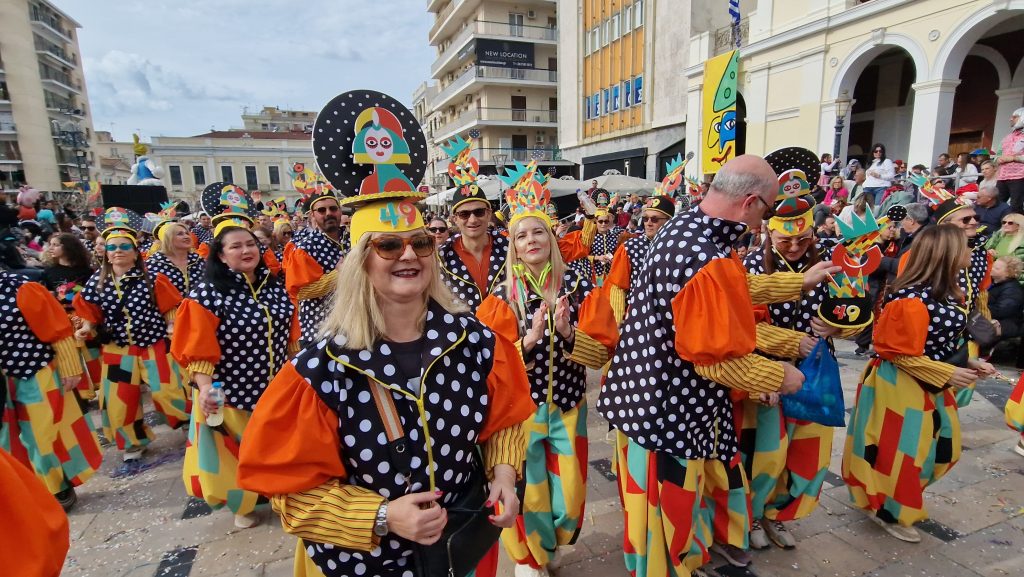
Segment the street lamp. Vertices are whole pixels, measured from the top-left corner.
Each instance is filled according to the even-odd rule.
[[[837,168],[833,172],[838,171],[838,163],[836,163],[840,156],[840,150],[845,118],[850,109],[852,103],[847,90],[843,90],[840,95],[835,101],[836,120],[835,129],[835,137],[833,151],[833,163]]]
[[[502,175],[504,171],[505,165],[508,159],[508,155],[506,154],[500,153],[492,155],[492,159],[494,162],[498,179],[499,193],[499,204],[503,202],[504,197],[502,181]]]

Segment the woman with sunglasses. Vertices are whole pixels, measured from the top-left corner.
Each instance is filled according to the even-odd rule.
[[[438,249],[447,242],[450,236],[449,228],[447,222],[442,218],[435,217],[430,220],[427,227],[427,231],[435,239],[435,245]]]
[[[868,204],[873,207],[876,203],[881,201],[884,193],[892,184],[895,174],[895,168],[892,161],[886,157],[886,147],[880,143],[876,143],[872,148],[872,159],[865,171],[865,180],[863,186],[863,194],[870,195]]]
[[[1001,219],[1001,227],[985,244],[993,258],[997,259],[1007,256],[1014,256],[1024,261],[1024,215],[1017,213],[1009,213]]]
[[[274,254],[279,262],[284,263],[285,252],[287,251],[289,246],[294,247],[291,243],[294,233],[294,228],[288,217],[284,216],[273,220],[273,226],[272,245]]]
[[[194,402],[186,450],[183,476],[187,494],[204,500],[213,508],[228,507],[235,516],[235,527],[248,528],[259,522],[253,511],[261,500],[257,494],[239,489],[236,480],[238,449],[254,406],[273,377],[297,349],[299,330],[295,309],[281,281],[273,275],[260,258],[261,248],[254,233],[230,221],[215,226],[205,278],[197,281],[179,308],[172,348],[173,355],[189,372],[199,390]],[[210,396],[214,382],[220,383],[225,405],[219,406]],[[207,419],[211,413],[221,413],[222,422],[216,426],[208,425]]]
[[[515,526],[502,532],[502,541],[509,555],[517,564],[516,577],[547,575],[547,566],[560,546],[574,543],[582,526],[586,491],[587,439],[586,368],[600,368],[608,360],[608,350],[598,341],[576,328],[580,318],[592,313],[602,293],[592,293],[592,283],[564,265],[546,208],[548,193],[528,169],[507,196],[511,214],[509,221],[510,244],[504,282],[484,300],[476,315],[503,337],[519,343],[529,380],[535,415],[523,425],[528,441],[526,448],[526,489],[523,510]]]
[[[854,504],[870,515],[870,519],[898,540],[915,543],[922,539],[913,524],[929,517],[923,503],[925,488],[943,477],[958,461],[961,451],[960,425],[954,391],[964,390],[980,376],[994,373],[991,365],[970,359],[966,350],[967,296],[957,280],[972,260],[965,233],[956,227],[945,225],[926,228],[916,237],[908,261],[876,323],[874,343],[877,356],[869,361],[861,374],[855,404],[850,415],[841,471]]]
[[[101,269],[93,275],[73,301],[74,310],[83,320],[83,326],[75,333],[79,339],[86,340],[98,331],[101,339],[101,366],[100,406],[104,436],[115,441],[127,462],[140,459],[145,448],[155,437],[143,418],[141,383],[145,382],[150,388],[154,405],[173,429],[182,426],[188,421],[191,408],[183,388],[178,366],[170,355],[167,338],[171,334],[181,295],[165,275],[149,273],[136,244],[142,218],[132,212],[116,206],[106,210],[101,228],[105,247],[106,259]]]

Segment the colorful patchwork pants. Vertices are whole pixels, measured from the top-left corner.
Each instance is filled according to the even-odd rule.
[[[842,472],[853,502],[857,507],[874,512],[885,521],[906,526],[928,518],[923,501],[925,488],[943,477],[959,460],[961,452],[961,435],[956,401],[951,390],[934,393],[924,390],[915,379],[887,361],[875,359],[869,362],[862,375],[848,429],[843,458]]]
[[[136,449],[145,446],[154,438],[151,429],[144,423],[141,385],[144,381],[150,387],[153,403],[157,410],[165,416],[169,426],[177,427],[187,422],[191,409],[185,395],[180,376],[180,369],[169,353],[166,341],[160,341],[149,347],[121,346],[111,343],[103,345],[101,351],[102,369],[100,399],[104,436],[115,441],[120,450]]]
[[[749,487],[744,469],[737,459],[731,464],[715,459],[707,459],[704,466],[705,481],[702,493],[701,508],[701,523],[706,526],[705,533],[709,527],[714,542],[731,545],[743,549],[749,548],[749,535],[751,523],[751,508]],[[709,547],[711,542],[702,537],[702,542]]]
[[[648,451],[616,430],[617,472],[620,491],[624,501],[624,555],[626,568],[631,577],[686,577],[710,559],[706,549],[710,545],[711,528],[704,520],[701,509],[701,498],[705,480],[705,461],[680,459],[664,453]]]
[[[0,447],[9,452],[18,460],[35,472],[51,493],[55,494],[72,486],[80,485],[93,475],[100,466],[102,454],[97,438],[83,415],[75,391],[64,393],[53,362],[30,378],[20,379],[5,377],[4,386],[8,388],[6,404],[3,408],[3,420],[0,426]]]
[[[814,511],[817,506],[830,461],[834,428],[809,422],[785,418],[781,404],[771,407],[747,399],[742,404],[743,421],[740,446],[745,470],[749,480],[753,518],[786,521],[804,518]]]
[[[521,514],[517,516],[515,526],[504,530],[500,538],[513,562],[540,568],[547,564],[559,545],[574,544],[582,525],[586,494],[588,444],[586,426],[587,409],[585,397],[570,411],[564,412],[551,402],[542,404],[531,419],[522,424],[527,441],[525,472],[526,488]]]
[[[198,403],[194,403],[184,459],[183,476],[186,492],[193,497],[204,499],[214,510],[226,505],[236,515],[245,515],[253,512],[260,498],[258,494],[240,489],[237,485],[238,454],[244,430],[251,416],[251,412],[230,407],[223,407],[224,421],[220,427],[209,427]]]

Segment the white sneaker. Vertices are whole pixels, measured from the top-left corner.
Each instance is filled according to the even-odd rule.
[[[1024,456],[1024,436],[1022,436],[1020,440],[1014,448],[1014,451],[1018,454],[1022,456]]]
[[[123,461],[127,462],[141,459],[145,451],[145,447],[140,447],[129,450],[125,450],[123,454]]]
[[[234,524],[236,528],[245,529],[252,528],[260,523],[260,517],[255,513],[251,513],[247,515],[234,515]]]
[[[790,550],[796,548],[796,538],[790,533],[782,522],[765,520],[762,526],[767,537],[776,545],[783,549]]]
[[[514,572],[515,577],[550,577],[547,568],[534,568],[527,564],[516,564]]]
[[[870,519],[892,536],[900,540],[911,543],[919,543],[921,539],[919,532],[913,527],[907,527],[893,523],[888,523],[876,515],[871,515]]]
[[[762,526],[763,520],[755,520],[752,522],[749,540],[751,548],[757,550],[763,550],[768,548],[770,544]]]

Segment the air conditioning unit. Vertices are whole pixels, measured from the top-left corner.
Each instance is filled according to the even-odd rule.
[[[531,20],[536,19],[536,11],[534,10],[529,10],[527,14],[527,18]]]
[[[540,132],[536,134],[536,137],[535,142],[538,144],[544,144],[546,139],[545,134]]]

